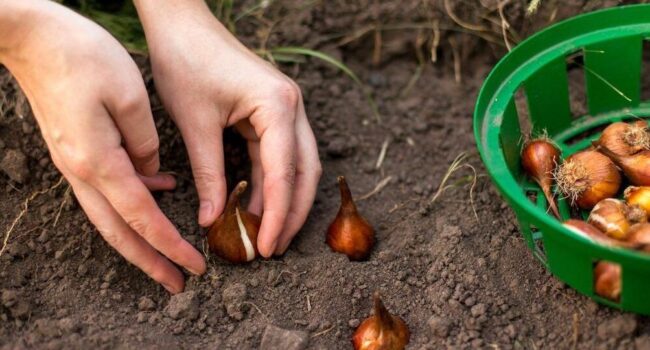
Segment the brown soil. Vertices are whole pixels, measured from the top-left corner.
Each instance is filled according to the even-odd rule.
[[[427,13],[442,14],[438,4],[432,12],[423,11],[421,1],[387,1],[371,6],[362,0],[352,5],[324,2],[309,6],[273,4],[268,15],[284,18],[266,44],[316,47],[346,61],[374,94],[383,118],[380,125],[374,119],[360,89],[339,72],[315,60],[280,67],[300,84],[319,144],[324,173],[310,218],[284,257],[235,267],[211,257],[208,274],[188,279],[186,293],[173,298],[106,245],[66,190],[66,183],[35,198],[8,240],[8,247],[0,258],[0,348],[196,348],[257,349],[267,325],[307,332],[294,334],[308,339],[308,349],[349,349],[351,333],[370,311],[372,291],[380,291],[389,310],[401,316],[412,330],[410,349],[471,348],[650,348],[650,320],[600,306],[554,279],[526,248],[512,213],[490,183],[477,156],[472,133],[472,110],[480,84],[504,49],[471,36],[444,33],[437,64],[425,63],[421,76],[410,89],[406,89],[418,66],[414,48],[419,32],[408,30],[384,34],[381,62],[374,66],[372,34],[338,47],[332,34],[348,33],[380,20],[384,23],[416,22],[428,19]],[[0,233],[6,232],[31,193],[52,187],[59,179],[24,98],[7,71],[0,72],[0,159],[8,158],[1,164]],[[154,96],[152,100],[161,140],[163,168],[178,173],[178,189],[156,195],[160,206],[190,242],[201,248],[204,236],[196,221],[197,198],[181,138]],[[390,176],[388,186],[357,205],[376,229],[378,242],[368,262],[350,262],[343,256],[332,253],[324,243],[325,230],[339,207],[336,176],[345,174],[356,197],[372,191],[376,184]],[[428,204],[453,159],[464,151],[480,175],[472,197],[478,219],[474,215],[466,181],[448,190],[433,205]],[[507,13],[523,37],[546,24],[557,4],[550,0],[533,22],[523,17],[523,1],[509,6]],[[247,159],[237,135],[228,136],[228,168],[231,182],[246,176]],[[260,46],[262,20],[240,20],[238,32],[250,45]],[[561,6],[554,19],[608,4],[572,1]],[[462,84],[455,81],[450,37],[462,48]],[[374,168],[383,142],[389,143],[381,168]],[[139,58],[143,73],[154,93],[146,60]],[[452,183],[471,174],[466,168],[453,176]]]

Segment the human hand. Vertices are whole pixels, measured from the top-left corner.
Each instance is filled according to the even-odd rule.
[[[163,103],[180,130],[187,147],[200,200],[199,223],[203,226],[209,226],[222,212],[227,194],[224,170],[222,132],[225,127],[234,126],[248,142],[248,149],[252,163],[252,190],[249,211],[259,214],[263,211],[261,227],[258,238],[258,248],[263,257],[284,253],[293,237],[304,223],[313,203],[321,171],[315,139],[306,116],[299,87],[290,79],[246,48],[213,17],[203,0],[188,0],[184,2],[136,0],[135,3],[144,26],[149,48],[155,84]]]
[[[12,72],[27,96],[55,164],[71,185],[79,202],[104,239],[121,254],[172,293],[181,292],[184,287],[184,276],[170,260],[196,274],[204,273],[206,267],[203,256],[183,238],[158,207],[149,190],[172,189],[176,181],[169,175],[159,174],[158,137],[152,117],[147,93],[138,68],[123,47],[103,29],[90,21],[50,1],[26,0],[14,3],[24,30],[4,28],[5,33],[11,32],[13,40],[8,40],[0,52],[0,61]],[[4,30],[0,17],[0,33]]]

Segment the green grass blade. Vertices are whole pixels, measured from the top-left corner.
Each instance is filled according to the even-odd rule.
[[[381,122],[381,117],[375,102],[371,94],[365,90],[364,85],[362,82],[354,72],[342,62],[331,56],[319,51],[301,47],[278,47],[268,50],[274,57],[277,55],[299,55],[311,57],[318,59],[327,63],[340,70],[352,79],[362,90],[372,110],[372,111],[378,122]]]

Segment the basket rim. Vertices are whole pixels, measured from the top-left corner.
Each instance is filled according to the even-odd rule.
[[[526,52],[541,42],[550,41],[552,45],[543,46],[545,51],[561,46],[565,48],[572,47],[571,42],[582,35],[589,35],[601,30],[611,30],[622,26],[612,26],[606,19],[612,15],[641,11],[650,17],[650,4],[633,4],[594,11],[563,20],[535,33],[520,43],[500,59],[484,80],[478,95],[473,118],[473,129],[478,151],[492,181],[513,208],[524,211],[527,216],[539,222],[550,229],[543,232],[545,235],[559,233],[562,239],[570,241],[573,245],[585,248],[607,260],[627,265],[645,266],[644,270],[650,271],[650,255],[630,250],[604,246],[580,235],[565,227],[562,223],[545,212],[531,202],[522,191],[511,191],[512,186],[521,187],[510,171],[503,171],[507,166],[501,149],[488,147],[488,129],[501,127],[501,123],[496,126],[491,122],[499,115],[490,115],[490,107],[503,95],[502,91],[506,85],[512,88],[510,79],[519,69],[534,60],[542,51]],[[585,22],[601,18],[602,28],[596,30],[584,30],[580,25]],[[561,40],[552,37],[569,29],[573,30],[575,36]],[[628,26],[640,26],[645,23],[629,21]],[[516,67],[509,67],[517,60],[523,60]],[[647,32],[650,36],[650,23],[644,24],[649,28]]]

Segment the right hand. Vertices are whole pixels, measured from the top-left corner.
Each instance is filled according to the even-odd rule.
[[[28,7],[21,30],[12,30],[19,37],[14,46],[0,51],[0,60],[13,74],[26,94],[55,164],[71,185],[79,202],[90,219],[107,242],[121,254],[172,293],[182,292],[184,285],[184,276],[172,262],[184,267],[194,274],[204,274],[206,267],[204,257],[183,238],[158,207],[149,190],[171,189],[176,185],[173,177],[159,173],[158,137],[151,112],[147,92],[138,68],[124,48],[102,28],[79,15],[53,2],[40,0],[21,0],[23,8]]]

